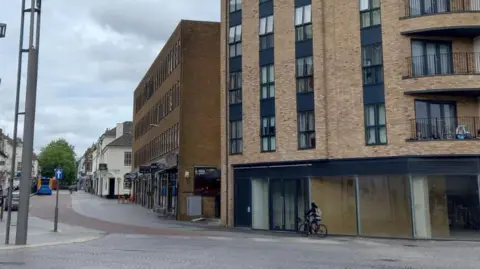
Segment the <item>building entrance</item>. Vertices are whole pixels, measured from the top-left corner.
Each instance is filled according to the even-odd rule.
[[[298,226],[298,218],[303,219],[306,211],[308,210],[308,201],[306,180],[298,179],[270,179],[269,198],[269,202],[271,210],[270,213],[270,229],[275,230],[296,231]]]

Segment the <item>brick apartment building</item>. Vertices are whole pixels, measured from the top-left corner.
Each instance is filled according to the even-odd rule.
[[[258,1],[222,0],[221,70],[222,220],[232,226],[271,230],[295,231],[313,200],[323,212],[323,220],[332,234],[418,238],[447,238],[478,235],[479,220],[480,128],[480,0],[266,0]]]
[[[137,202],[166,216],[175,217],[181,221],[198,217],[219,217],[220,195],[220,175],[217,171],[220,165],[220,88],[220,57],[219,53],[220,27],[219,22],[206,22],[182,20],[176,28],[134,92],[134,103],[133,120],[134,124],[133,145],[133,171],[139,175],[133,185]]]

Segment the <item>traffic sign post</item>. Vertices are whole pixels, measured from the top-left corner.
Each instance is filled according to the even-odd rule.
[[[64,179],[63,178],[63,170],[60,168],[56,169],[55,168],[56,187],[56,203],[55,208],[54,227],[54,232],[57,232],[58,230],[58,208],[59,198],[60,180]]]

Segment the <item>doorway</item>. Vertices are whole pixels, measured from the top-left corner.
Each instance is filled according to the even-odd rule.
[[[109,178],[108,185],[108,194],[107,198],[110,199],[114,199],[115,195],[115,178]]]
[[[296,231],[299,223],[299,218],[303,219],[306,211],[308,208],[308,201],[309,199],[307,194],[308,188],[306,179],[271,179],[270,182],[269,194],[270,214],[270,230],[291,231]]]

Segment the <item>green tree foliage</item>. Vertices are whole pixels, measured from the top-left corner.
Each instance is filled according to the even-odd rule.
[[[62,168],[64,177],[62,181],[63,184],[72,184],[76,179],[76,155],[74,151],[74,146],[69,144],[65,139],[58,139],[50,142],[46,147],[42,148],[38,158],[41,169],[42,176],[50,177],[54,177],[54,169],[58,168]]]

